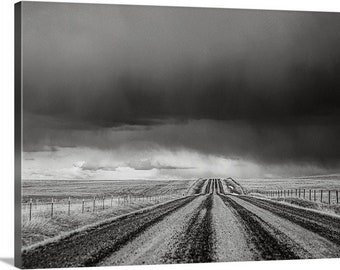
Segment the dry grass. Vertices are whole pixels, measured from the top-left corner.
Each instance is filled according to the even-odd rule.
[[[46,202],[50,202],[52,197],[58,201],[67,199],[69,197],[76,199],[99,197],[109,197],[113,196],[115,197],[128,195],[135,196],[153,196],[169,194],[184,194],[193,181],[189,180],[178,181],[144,180],[122,180],[120,181],[88,180],[23,180],[22,189],[23,194],[22,199],[23,202],[27,202],[32,198],[35,200]]]
[[[160,201],[135,201],[130,204],[124,205],[119,205],[113,208],[109,208],[94,212],[77,213],[70,215],[64,213],[51,218],[47,213],[46,217],[41,215],[34,218],[30,221],[27,219],[23,220],[22,225],[22,243],[23,247],[29,246],[53,237],[55,237],[63,233],[67,232],[104,220],[125,214],[160,203]],[[166,197],[167,200],[175,199],[175,197]]]
[[[146,181],[142,180],[130,181],[45,181],[36,181],[23,181],[22,226],[22,243],[24,247],[34,244],[59,235],[100,221],[127,213],[169,200],[183,196],[193,181]],[[29,202],[31,198],[33,202],[32,209],[31,220],[29,220]],[[51,219],[51,200],[52,196],[54,200],[53,209],[53,216]],[[71,197],[70,215],[68,215],[68,198]],[[93,197],[97,197],[95,211],[93,211]],[[84,213],[82,213],[82,202],[83,198],[85,202]],[[102,200],[103,195],[106,199],[104,201],[104,210]]]
[[[95,212],[105,210],[109,208],[113,208],[122,207],[129,204],[133,203],[144,204],[148,202],[155,204],[161,201],[168,200],[171,198],[175,198],[179,196],[179,194],[168,194],[166,195],[149,197],[141,196],[136,197],[134,196],[117,197],[105,198],[95,198],[97,199],[92,198],[83,200],[75,198],[71,198],[69,205],[67,199],[54,200],[53,205],[53,216],[67,215],[69,211],[71,216],[76,215],[80,213],[84,213]],[[32,200],[32,203],[22,203],[22,221],[27,221],[31,215],[31,219],[42,218],[50,218],[52,213],[52,203],[36,200]]]
[[[249,195],[260,197],[266,197],[263,192],[267,191],[290,190],[290,195],[288,198],[286,191],[286,197],[275,198],[269,197],[270,199],[302,207],[335,214],[340,215],[340,205],[336,205],[336,195],[335,190],[340,191],[340,175],[336,174],[337,175],[314,176],[304,177],[288,178],[266,179],[236,179],[244,188]],[[296,195],[296,190],[300,189],[301,191],[300,197]],[[331,190],[330,197],[330,204],[328,204],[329,190]],[[321,198],[321,190],[323,190],[322,198],[322,202],[320,202]],[[303,190],[305,190],[305,195],[303,195]],[[314,189],[315,191],[315,200],[314,197]]]
[[[260,193],[253,192],[249,194],[252,196],[262,198],[268,198],[266,196]]]
[[[249,190],[254,189],[263,190],[300,189],[298,188],[304,189],[302,188],[309,189],[316,189],[333,190],[340,189],[340,175],[329,175],[325,176],[316,176],[293,178],[283,178],[269,179],[261,178],[263,179],[258,178],[248,179],[236,179],[245,189]]]
[[[225,180],[221,182],[224,182],[227,189],[227,190],[231,190],[233,193],[242,194],[244,193],[243,188],[238,182],[231,178],[226,178],[228,179],[223,179]]]
[[[310,201],[298,198],[273,198],[272,200],[278,201],[295,205],[300,207],[317,210],[328,213],[337,214],[335,215],[340,215],[340,205],[331,204],[331,205],[326,204],[318,202]]]

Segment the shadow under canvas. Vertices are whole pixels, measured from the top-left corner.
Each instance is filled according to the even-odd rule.
[[[0,262],[3,262],[9,265],[14,266],[14,258],[10,257],[0,257]]]

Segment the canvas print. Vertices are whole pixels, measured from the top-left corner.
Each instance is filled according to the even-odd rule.
[[[252,10],[33,2],[21,2],[16,5],[16,71],[16,266],[30,268],[163,264],[328,258],[340,258],[340,117],[340,13]]]

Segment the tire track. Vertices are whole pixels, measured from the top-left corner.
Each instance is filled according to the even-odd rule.
[[[310,211],[303,209],[294,208],[293,206],[285,205],[274,202],[257,199],[252,197],[248,197],[242,196],[241,199],[246,201],[252,204],[268,211],[276,215],[286,219],[321,236],[338,245],[340,245],[340,218],[333,217],[312,211]]]
[[[260,218],[273,227],[276,228],[290,239],[292,244],[291,247],[294,252],[301,258],[307,259],[310,258],[335,258],[340,256],[340,251],[339,246],[332,242],[321,236],[286,219],[276,215],[264,209],[254,205],[247,201],[243,200],[237,196],[227,196],[232,200],[241,205],[248,210],[253,213]]]
[[[220,179],[218,180],[219,192],[217,193],[221,194],[225,194],[223,186],[223,184],[222,184]]]
[[[212,227],[212,212],[211,214],[213,199],[211,193],[202,203],[197,212],[193,216],[190,221],[185,231],[180,239],[178,239],[178,243],[165,255],[163,259],[165,263],[197,263],[210,262],[215,261],[214,248],[214,233]]]
[[[178,240],[187,229],[188,225],[194,214],[201,210],[203,200],[206,200],[206,196],[197,196],[193,201],[180,209],[180,211],[176,211],[170,215],[166,216],[163,220],[145,230],[143,233],[128,243],[105,259],[100,262],[97,266],[124,265],[161,264],[165,263],[163,258],[166,253],[173,250]]]
[[[217,184],[218,180],[216,179],[214,179],[214,189],[213,193],[216,193],[214,194],[218,193],[218,185]]]
[[[206,194],[207,186],[209,182],[209,180],[207,179],[205,179],[205,182],[203,186],[200,194],[203,195],[205,195]]]
[[[293,251],[296,245],[291,239],[256,215],[231,199],[225,196],[221,196],[222,199],[228,207],[232,207],[236,215],[244,226],[248,234],[250,245],[252,244],[256,246],[257,258],[255,259],[275,260],[294,259],[301,258]]]
[[[238,216],[234,212],[235,210],[228,206],[224,203],[220,196],[213,196],[213,208],[212,212],[213,222],[213,227],[215,235],[214,252],[216,251],[216,261],[222,262],[235,261],[250,261],[256,259],[254,255],[255,246],[247,241],[248,235],[243,225],[239,220]]]
[[[209,179],[207,180],[208,182],[205,189],[205,194],[208,194],[212,192],[210,192],[211,190],[211,186],[212,182],[211,184],[212,180],[213,179]]]
[[[92,266],[122,247],[126,243],[132,240],[140,234],[147,228],[163,219],[166,216],[186,205],[195,199],[195,196],[191,196],[172,201],[154,208],[130,214],[109,222],[92,227],[83,231],[78,232],[60,241],[53,242],[33,249],[26,250],[22,252],[22,262],[24,268],[45,268],[68,267]]]
[[[214,179],[209,180],[211,181],[210,190],[209,189],[209,194],[212,194],[213,193],[214,185]]]

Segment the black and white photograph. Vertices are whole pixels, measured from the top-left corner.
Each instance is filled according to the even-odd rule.
[[[340,13],[335,12],[156,6],[82,3],[28,2],[24,1],[15,5],[16,79],[15,99],[16,171],[16,266],[27,269],[102,266],[143,265],[340,258]]]

